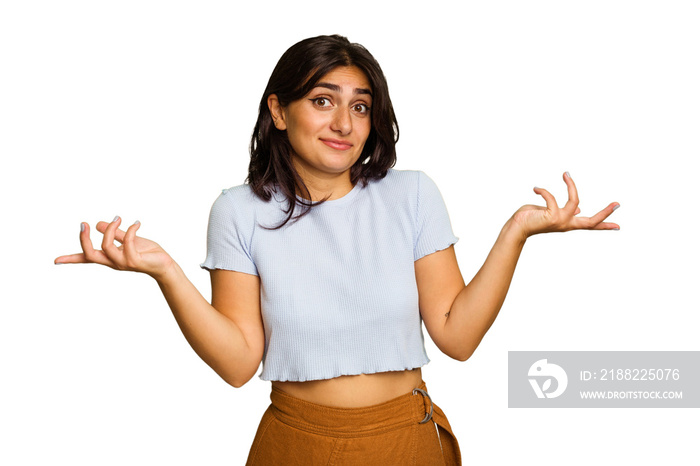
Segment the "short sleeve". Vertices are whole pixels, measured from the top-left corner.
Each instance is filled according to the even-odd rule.
[[[446,206],[438,188],[434,181],[422,172],[418,172],[418,196],[416,220],[416,237],[414,248],[414,261],[427,255],[447,248],[457,242],[459,238],[454,235]]]
[[[245,186],[224,190],[215,201],[210,212],[207,234],[207,255],[205,261],[199,266],[209,270],[218,269],[229,270],[258,275],[257,268],[253,260],[250,249],[255,220],[251,201],[246,194]]]

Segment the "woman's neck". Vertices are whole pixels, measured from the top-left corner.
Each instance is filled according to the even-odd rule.
[[[299,174],[308,190],[308,194],[298,189],[297,195],[308,200],[309,195],[311,201],[316,202],[323,200],[332,200],[341,198],[350,192],[354,186],[351,182],[350,177],[350,170],[339,174],[325,174],[319,175],[310,173],[307,171],[303,171],[297,168]]]

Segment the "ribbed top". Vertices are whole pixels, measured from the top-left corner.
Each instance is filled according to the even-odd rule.
[[[265,349],[260,377],[264,380],[297,381],[328,379],[344,375],[413,369],[429,362],[424,345],[414,266],[414,261],[430,253],[447,248],[456,241],[443,200],[434,182],[422,172],[390,170],[384,179],[370,182],[365,188],[358,184],[345,196],[313,207],[309,213],[276,231],[263,228],[277,226],[284,218],[285,200],[273,197],[270,202],[261,201],[247,184],[224,190],[212,207],[209,223],[206,260],[200,266],[207,269],[224,269],[259,275],[261,284],[261,303],[265,337]]]

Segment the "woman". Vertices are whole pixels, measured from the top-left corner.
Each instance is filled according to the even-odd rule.
[[[455,241],[444,204],[435,184],[423,173],[393,170],[398,127],[383,72],[368,50],[339,36],[320,36],[296,43],[280,58],[264,93],[252,139],[248,183],[224,191],[215,202],[210,215],[207,258],[201,266],[211,271],[212,303],[208,303],[185,276],[175,261],[157,243],[136,236],[139,223],[120,231],[120,218],[96,224],[103,236],[102,250],[93,249],[87,223],[81,223],[82,253],[59,257],[55,263],[98,263],[117,269],[144,272],[156,279],[182,331],[197,354],[231,385],[239,388],[253,376],[263,361],[262,379],[272,381],[272,403],[262,418],[247,464],[460,464],[459,448],[443,412],[431,401],[421,375],[421,366],[428,362],[423,343],[421,320],[435,343],[446,355],[462,361],[469,358],[493,322],[505,298],[520,253],[527,238],[538,233],[584,229],[608,230],[620,227],[603,221],[620,205],[614,202],[591,218],[579,217],[577,189],[568,173],[563,176],[570,197],[562,209],[547,190],[534,188],[546,200],[546,207],[523,205],[506,223],[481,269],[466,287],[459,269],[453,247]]]

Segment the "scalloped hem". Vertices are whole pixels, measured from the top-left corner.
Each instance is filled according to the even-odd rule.
[[[427,361],[419,365],[411,367],[409,366],[396,369],[372,369],[357,371],[346,371],[348,372],[339,371],[332,373],[335,375],[314,377],[293,379],[289,378],[280,379],[272,378],[263,378],[262,371],[258,377],[262,380],[266,381],[285,382],[302,382],[322,380],[328,380],[343,376],[359,375],[364,374],[372,374],[386,372],[397,372],[421,368],[429,363],[431,359],[427,358]]]

